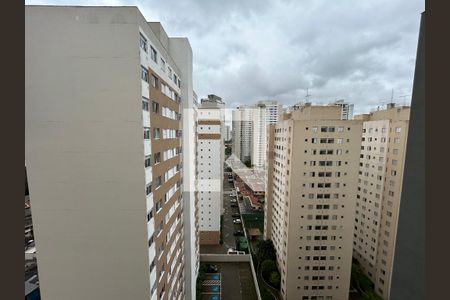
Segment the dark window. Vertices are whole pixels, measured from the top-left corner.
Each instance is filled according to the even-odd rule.
[[[155,62],[157,63],[157,52],[151,45],[150,47],[151,51],[150,55],[151,53],[151,59]]]
[[[145,168],[147,168],[151,166],[151,156],[149,155],[150,156],[146,156],[145,159]]]
[[[159,152],[157,153],[155,153],[154,156],[154,163],[156,164],[161,162],[161,153]]]
[[[142,107],[144,111],[149,111],[149,106],[148,99],[147,99],[143,97],[142,100]]]
[[[146,53],[147,51],[147,40],[141,33],[140,36],[140,48],[142,48]]]
[[[148,127],[144,127],[144,138],[145,140],[149,140],[150,138],[150,128]]]
[[[154,101],[152,101],[152,112],[158,114],[159,112],[159,103],[158,103]]]
[[[154,75],[152,73],[151,78],[151,84],[153,87],[154,88],[158,88],[158,78]]]
[[[151,183],[147,185],[146,188],[146,195],[149,195],[152,191],[152,184]]]
[[[148,82],[148,71],[145,67],[141,66],[141,79],[145,81],[146,82]]]

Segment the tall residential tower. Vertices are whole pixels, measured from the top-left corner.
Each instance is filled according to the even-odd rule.
[[[404,166],[408,132],[410,111],[410,107],[397,107],[392,103],[387,105],[386,109],[373,112],[369,114],[355,116],[355,119],[363,120],[363,130],[360,160],[355,221],[354,244],[354,256],[361,264],[363,270],[375,284],[375,292],[385,299],[389,299],[391,279],[402,187]]]
[[[283,116],[278,124],[270,126],[268,143],[268,170],[273,173],[273,177],[267,177],[267,192],[271,194],[266,197],[266,224],[265,237],[273,240],[277,255],[277,262],[281,275],[281,293],[284,299],[292,300],[303,299],[332,299],[339,300],[348,299],[350,282],[355,203],[358,174],[358,160],[362,127],[362,122],[342,120],[339,106],[314,106],[307,104]]]
[[[262,169],[265,167],[266,155],[266,141],[267,137],[266,133],[268,125],[272,124],[276,124],[281,113],[281,105],[279,105],[277,101],[271,100],[264,101],[258,101],[256,105],[253,107],[252,114],[252,127],[251,160],[254,167]]]
[[[195,280],[198,267],[198,248],[195,237],[195,166],[195,153],[184,132],[192,133],[194,124],[191,117],[182,114],[193,106],[192,71],[192,51],[186,38],[169,38],[160,23],[148,23],[136,7],[86,7],[26,6],[25,78],[26,112],[26,161],[30,193],[33,203],[33,218],[39,268],[39,278],[42,298],[47,300],[74,299],[94,300],[99,299],[195,299]]]
[[[220,217],[223,212],[223,184],[224,152],[223,131],[224,123],[224,104],[221,98],[215,95],[208,95],[208,99],[202,99],[198,111],[198,123],[197,127],[198,141],[197,157],[198,163],[199,210],[199,224],[200,244],[218,244],[220,237]]]
[[[246,106],[240,106],[232,111],[232,136],[233,134],[232,149],[233,153],[244,163],[251,161],[252,151],[252,134],[253,128],[252,124],[253,120],[252,113],[253,108]]]

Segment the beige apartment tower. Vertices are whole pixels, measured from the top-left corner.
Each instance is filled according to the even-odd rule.
[[[199,199],[199,242],[204,245],[211,244],[219,244],[220,238],[220,221],[223,210],[223,186],[224,152],[223,132],[224,124],[224,104],[221,98],[215,95],[208,95],[208,98],[202,99],[198,109],[197,136],[198,185],[199,189],[198,197]]]
[[[341,120],[341,109],[337,106],[315,106],[307,104],[287,114],[284,114],[277,124],[268,128],[268,170],[273,173],[273,177],[267,176],[267,191],[272,193],[266,197],[266,226],[270,231],[265,230],[265,238],[272,238],[277,254],[277,262],[281,275],[281,294],[285,300],[325,299],[342,300],[348,299],[351,273],[353,232],[358,171],[358,158],[360,151],[360,140],[362,129],[362,121],[354,120]]]
[[[169,38],[160,23],[147,22],[136,7],[106,7],[26,6],[25,76],[26,160],[30,193],[33,203],[33,219],[42,299],[53,300],[144,299],[148,300],[195,299],[195,281],[198,268],[198,240],[195,233],[195,168],[194,143],[183,142],[183,121],[189,119],[182,113],[194,106],[192,83],[192,51],[187,38]],[[191,120],[189,127],[186,132],[195,132],[195,121]]]
[[[355,116],[355,118],[363,121],[362,141],[360,159],[355,221],[354,242],[354,256],[360,263],[363,270],[375,285],[375,292],[387,300],[390,296],[390,287],[400,204],[407,139],[409,123],[410,107],[396,107],[393,103],[387,105],[386,109],[377,111],[367,114]]]

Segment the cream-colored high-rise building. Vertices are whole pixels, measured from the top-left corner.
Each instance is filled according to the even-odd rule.
[[[223,132],[224,124],[224,104],[221,98],[215,95],[208,95],[208,99],[202,99],[198,111],[197,133],[198,137],[197,147],[199,202],[199,228],[200,244],[219,244],[220,236],[220,217],[223,212],[223,186],[224,152]]]
[[[263,100],[256,103],[252,109],[252,132],[251,155],[251,159],[252,165],[256,168],[262,169],[265,167],[266,155],[266,144],[267,138],[266,133],[268,125],[277,123],[279,116],[281,112],[281,105],[279,105],[277,101],[273,100]]]
[[[253,125],[252,127],[253,118],[252,114],[253,108],[246,106],[240,106],[232,111],[232,124],[233,126],[232,131],[233,135],[232,148],[233,153],[243,162],[251,161],[252,153],[252,135]]]
[[[267,192],[273,192],[266,199],[266,214],[269,218],[265,223],[271,232],[265,232],[265,237],[272,239],[277,253],[277,262],[281,275],[281,293],[284,299],[292,300],[305,299],[328,299],[341,300],[348,299],[349,293],[351,269],[353,233],[358,172],[358,159],[360,151],[360,139],[362,131],[362,121],[354,120],[341,120],[341,109],[337,106],[315,106],[307,104],[283,116],[277,124],[268,128],[268,170],[273,173],[273,177],[267,177]]]
[[[375,292],[385,299],[389,299],[391,279],[396,237],[402,186],[404,165],[409,123],[410,107],[397,107],[393,104],[388,104],[386,109],[373,112],[369,114],[355,116],[355,119],[363,120],[363,127],[361,151],[359,162],[359,173],[355,221],[354,244],[354,256],[361,264],[364,271],[375,285]]]
[[[192,64],[192,51],[187,38],[169,38],[159,22],[147,22],[136,7],[25,6],[25,95],[26,141],[25,156],[30,193],[33,203],[33,220],[39,272],[40,290],[43,300],[76,299],[92,300],[105,299],[195,299],[195,286],[198,268],[198,240],[196,236],[195,165],[195,143],[191,135],[195,130],[195,105],[193,97]]]

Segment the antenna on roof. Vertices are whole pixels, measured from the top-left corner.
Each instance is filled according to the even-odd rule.
[[[394,90],[392,87],[391,98],[391,103],[393,103],[394,97]]]
[[[311,95],[309,93],[309,88],[306,89],[305,102],[308,103],[309,103],[309,98]]]

